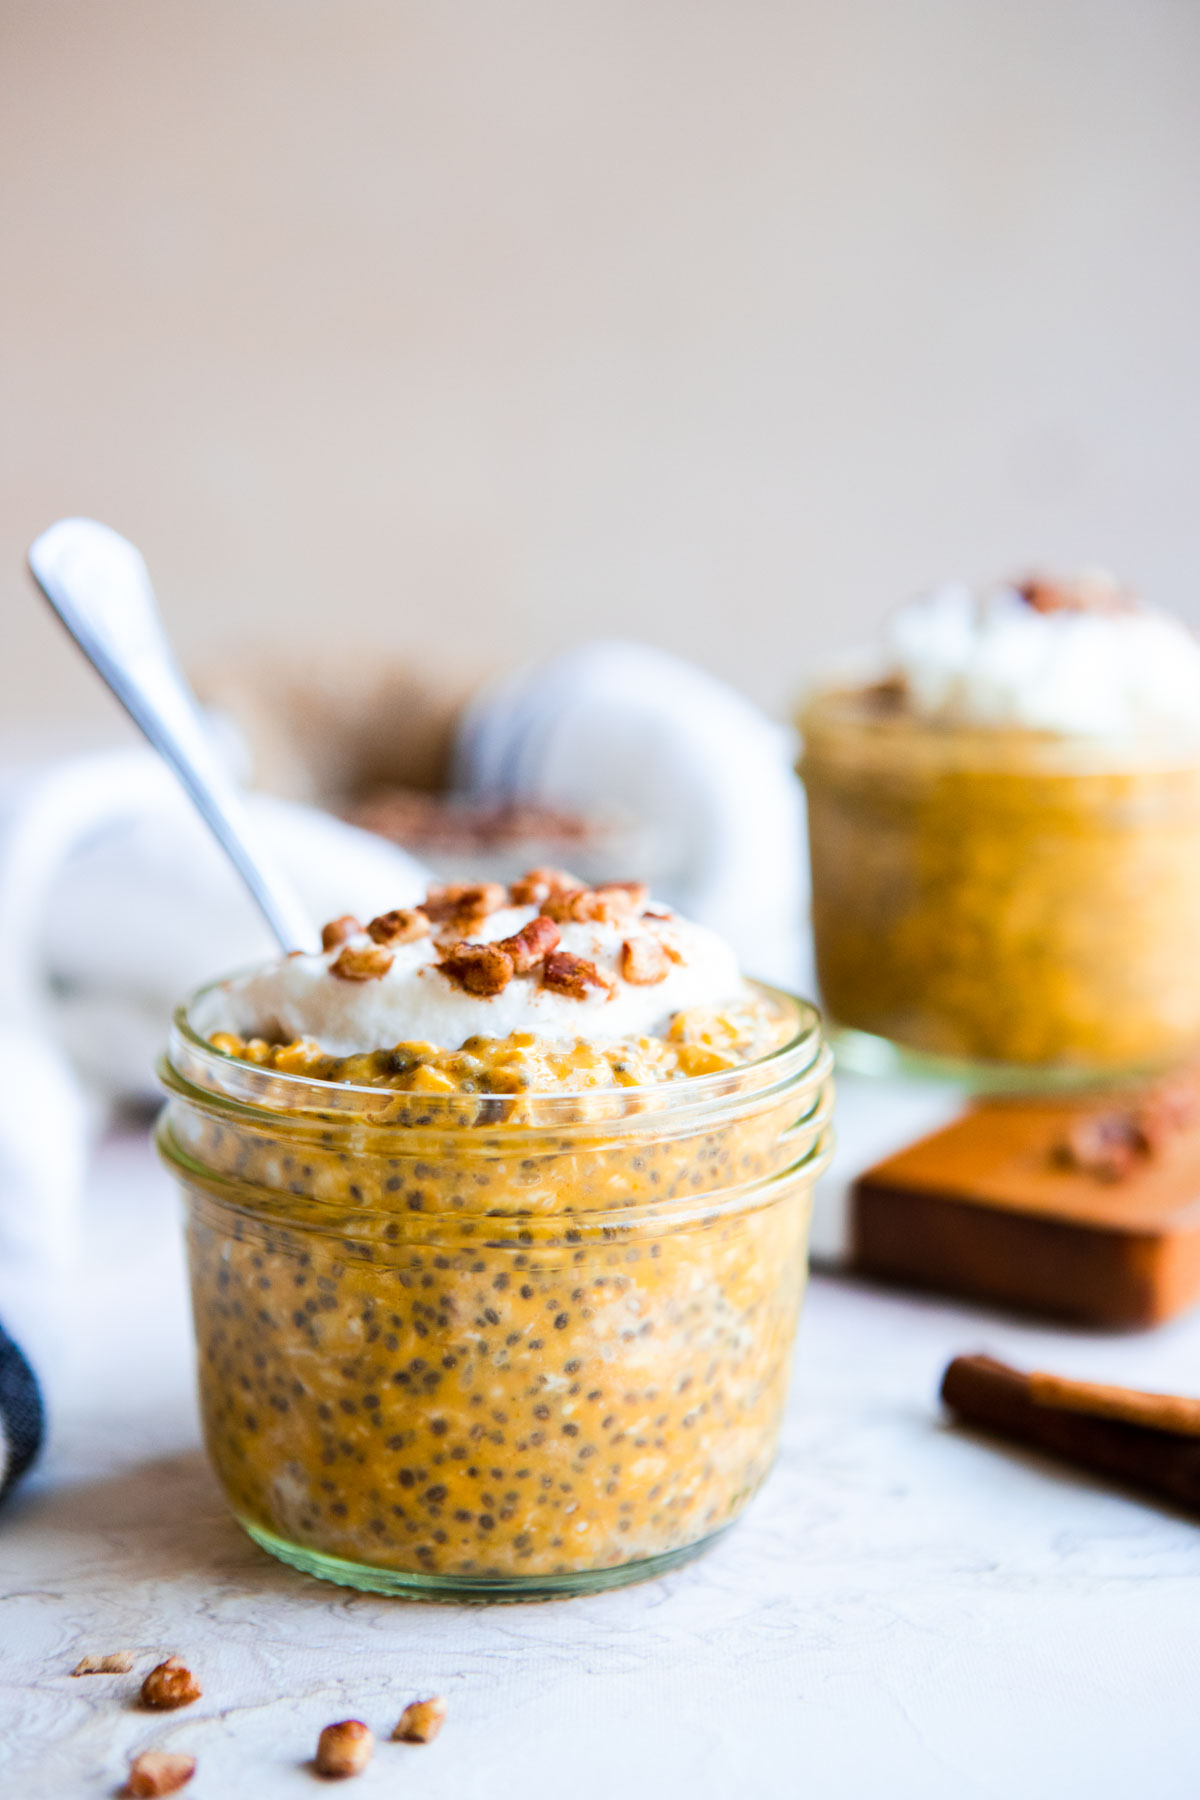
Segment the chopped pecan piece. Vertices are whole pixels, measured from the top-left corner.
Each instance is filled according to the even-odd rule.
[[[202,1690],[197,1680],[180,1658],[173,1656],[153,1668],[145,1678],[141,1688],[141,1701],[143,1705],[158,1710],[170,1710],[189,1704],[201,1697]]]
[[[548,896],[554,893],[576,888],[580,885],[574,877],[562,870],[549,867],[540,867],[529,871],[522,877],[510,885],[509,894],[512,905],[541,905]]]
[[[431,921],[422,909],[402,909],[393,910],[372,919],[367,926],[367,932],[378,945],[396,945],[415,941],[429,934]]]
[[[626,881],[610,881],[596,884],[595,891],[602,895],[611,895],[624,903],[630,910],[639,910],[645,906],[648,899],[648,889],[644,882],[628,880]]]
[[[358,947],[346,945],[330,968],[330,973],[343,980],[359,982],[382,978],[391,967],[394,960],[392,951],[374,944]]]
[[[612,992],[612,984],[609,978],[598,970],[593,962],[567,952],[553,951],[546,956],[542,965],[541,981],[545,987],[579,1000],[586,999],[589,987]]]
[[[423,1701],[413,1702],[406,1707],[392,1734],[393,1740],[415,1743],[429,1743],[438,1735],[447,1715],[447,1703],[443,1697],[435,1696]]]
[[[457,883],[431,886],[421,908],[428,918],[436,922],[456,921],[466,925],[476,923],[505,905],[507,896],[504,887],[495,882],[471,884]]]
[[[1200,1111],[1200,1098],[1194,1078],[1163,1082],[1144,1096],[1137,1112],[1137,1123],[1148,1154],[1157,1153],[1174,1134],[1194,1124]]]
[[[665,980],[668,973],[668,956],[661,942],[648,936],[624,941],[621,948],[620,971],[625,980],[634,985],[653,985]]]
[[[1127,1177],[1146,1153],[1146,1145],[1135,1115],[1129,1112],[1088,1113],[1072,1123],[1053,1153],[1056,1161],[1107,1182],[1117,1182]]]
[[[1090,613],[1109,616],[1137,610],[1134,600],[1111,576],[1099,571],[1090,571],[1071,577],[1035,575],[1014,584],[1016,591],[1034,611],[1045,613],[1064,611]]]
[[[630,909],[627,902],[614,893],[603,893],[595,889],[581,887],[550,894],[541,904],[541,914],[560,923],[573,922],[594,922],[619,923],[628,918]]]
[[[128,1778],[123,1792],[133,1800],[152,1800],[178,1792],[192,1779],[197,1764],[194,1757],[163,1751],[151,1750],[141,1753],[132,1760]]]
[[[1113,1182],[1127,1178],[1138,1163],[1160,1155],[1175,1135],[1195,1124],[1200,1105],[1194,1076],[1165,1081],[1143,1094],[1131,1108],[1086,1113],[1071,1123],[1060,1142],[1053,1147],[1052,1155],[1057,1164],[1087,1172],[1101,1180]]]
[[[503,991],[513,977],[514,965],[512,957],[499,944],[478,944],[459,942],[448,949],[438,966],[442,973],[467,992],[480,997],[491,997]]]
[[[626,924],[644,901],[646,892],[644,885],[639,883],[612,882],[594,888],[580,886],[551,892],[541,903],[541,913],[559,922],[600,922],[612,924]]]
[[[540,915],[560,923],[565,923],[581,919],[585,916],[582,910],[591,891],[581,886],[569,889],[555,890],[547,894],[540,904]]]
[[[347,914],[325,924],[322,929],[321,935],[322,949],[328,951],[346,942],[349,938],[362,932],[362,926],[356,917]]]
[[[547,917],[539,915],[513,935],[498,941],[497,947],[507,953],[512,962],[514,972],[519,975],[528,973],[541,962],[547,953],[554,950],[559,943],[560,933],[557,925]]]
[[[134,1668],[135,1654],[126,1650],[102,1655],[85,1655],[70,1673],[76,1677],[94,1674],[128,1673]]]
[[[329,1725],[320,1734],[315,1760],[316,1770],[325,1777],[344,1778],[361,1774],[369,1763],[374,1747],[374,1735],[363,1721],[351,1719]]]

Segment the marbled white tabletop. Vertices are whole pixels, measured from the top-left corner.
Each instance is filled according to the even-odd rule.
[[[445,1693],[451,1714],[439,1741],[422,1749],[384,1743],[353,1792],[432,1800],[642,1800],[796,1796],[809,1800],[1194,1799],[1200,1780],[1200,1529],[1183,1517],[945,1426],[935,1398],[941,1369],[954,1352],[986,1349],[1020,1363],[1149,1386],[1200,1390],[1200,1317],[1146,1336],[1114,1337],[1047,1328],[826,1276],[812,1280],[779,1468],[738,1528],[705,1558],[659,1582],[585,1600],[480,1609],[405,1604],[325,1586],[273,1563],[228,1518],[199,1446],[176,1203],[140,1134],[104,1144],[89,1199],[89,1249],[76,1303],[76,1354],[44,1464],[0,1521],[0,1793],[22,1800],[113,1794],[134,1751],[155,1744],[196,1755],[195,1800],[273,1800],[321,1791],[308,1763],[321,1725],[359,1715],[383,1735],[415,1694]],[[203,1681],[204,1699],[183,1712],[154,1716],[134,1708],[139,1675],[71,1679],[82,1653],[136,1649],[141,1669],[178,1652]]]

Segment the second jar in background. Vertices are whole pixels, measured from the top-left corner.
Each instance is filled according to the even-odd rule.
[[[912,715],[892,684],[826,690],[811,701],[802,719],[813,877],[813,926],[820,987],[833,1024],[882,1045],[970,1064],[1070,1077],[1154,1067],[1188,1055],[1200,1043],[1200,748],[1180,741],[1113,743],[1083,735],[931,723]]]

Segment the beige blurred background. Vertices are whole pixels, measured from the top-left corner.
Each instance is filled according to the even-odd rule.
[[[891,602],[948,571],[983,577],[1032,562],[1104,561],[1200,624],[1200,105],[1200,9],[1190,0],[498,0],[469,7],[454,0],[5,0],[0,13],[3,437],[0,495],[0,707],[8,727],[102,728],[110,706],[33,597],[22,568],[25,545],[58,514],[88,511],[133,537],[146,552],[172,632],[194,664],[248,644],[402,650],[455,667],[513,660],[601,629],[681,649],[780,710],[820,653],[868,634]]]

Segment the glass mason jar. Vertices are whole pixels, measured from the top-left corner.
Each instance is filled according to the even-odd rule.
[[[813,883],[813,922],[819,982],[832,1025],[853,1065],[886,1067],[891,1050],[949,1063],[981,1080],[1025,1086],[1154,1069],[1196,1051],[1200,1037],[1200,743],[1114,742],[1017,729],[941,726],[914,718],[887,687],[828,690],[813,698],[801,718]]]
[[[216,1052],[196,1026],[205,1014],[205,989],[178,1013],[161,1075],[168,1094],[157,1142],[182,1185],[207,1450],[236,1517],[259,1545],[298,1568],[348,1585],[424,1598],[517,1599],[585,1592],[656,1574],[693,1555],[738,1515],[772,1466],[804,1280],[811,1188],[829,1156],[830,1061],[813,1008],[775,994],[796,1024],[784,1047],[746,1067],[639,1088],[509,1097],[402,1093],[283,1074]]]

